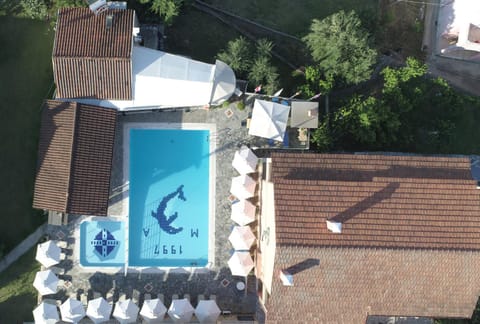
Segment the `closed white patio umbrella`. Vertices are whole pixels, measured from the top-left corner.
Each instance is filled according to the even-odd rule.
[[[283,141],[285,133],[290,110],[290,106],[284,105],[269,101],[259,100],[255,99],[249,131],[249,135],[253,135],[278,141]]]
[[[130,323],[135,323],[139,312],[139,307],[130,299],[128,299],[124,301],[118,301],[115,305],[113,315],[119,322],[123,324]]]
[[[101,323],[109,320],[112,310],[112,306],[102,297],[100,297],[89,301],[87,309],[86,314],[95,324]]]
[[[51,240],[40,244],[38,244],[36,254],[36,260],[41,263],[44,267],[48,268],[59,263],[60,259],[61,249],[57,246],[55,242]]]
[[[232,203],[231,219],[239,225],[243,226],[251,223],[255,220],[256,210],[256,206],[247,200],[241,200],[233,204]]]
[[[231,271],[233,276],[241,276],[246,277],[254,267],[254,263],[251,257],[249,252],[235,251],[229,260],[228,265]]]
[[[231,186],[230,190],[231,194],[235,196],[240,199],[247,199],[253,197],[255,193],[256,183],[250,176],[246,175],[241,175],[236,177],[232,178]]]
[[[58,278],[51,270],[44,270],[46,271],[41,271],[37,272],[34,280],[33,285],[38,291],[41,296],[46,295],[53,294],[57,292]]]
[[[195,310],[195,314],[198,320],[202,323],[216,323],[217,320],[221,312],[221,311],[218,306],[214,300],[200,300]]]
[[[140,311],[140,314],[144,320],[148,323],[159,323],[163,320],[165,315],[167,311],[167,309],[161,301],[160,299],[153,299],[149,300],[145,300],[142,307]]]
[[[246,174],[251,173],[256,171],[258,161],[258,157],[254,154],[252,150],[245,146],[242,146],[242,148],[235,152],[234,159],[231,165],[241,174]]]
[[[36,324],[53,324],[58,322],[59,318],[59,317],[56,305],[51,304],[43,302],[37,306],[33,311],[34,320]]]
[[[249,226],[234,226],[231,233],[228,238],[232,245],[234,249],[238,251],[243,250],[249,250],[256,238]]]
[[[169,316],[174,322],[179,323],[186,323],[190,322],[194,312],[194,309],[188,300],[184,298],[185,299],[176,299],[172,300],[172,302],[169,308],[168,313]]]
[[[60,307],[60,309],[62,320],[62,321],[72,323],[77,323],[82,319],[85,317],[85,310],[81,302],[78,300],[72,298],[68,298]]]

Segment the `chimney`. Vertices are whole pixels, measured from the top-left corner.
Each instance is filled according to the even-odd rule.
[[[293,275],[292,275],[288,272],[284,270],[280,270],[279,277],[282,282],[284,286],[293,286]]]
[[[106,15],[106,29],[109,30],[112,28],[113,24],[113,17],[115,17],[111,14],[107,14],[109,15]]]
[[[331,221],[327,219],[326,221],[327,225],[327,229],[333,233],[341,233],[342,227],[342,223]]]

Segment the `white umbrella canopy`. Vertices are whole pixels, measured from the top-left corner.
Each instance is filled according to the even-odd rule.
[[[195,310],[195,314],[198,320],[202,323],[216,323],[217,320],[221,312],[221,311],[218,306],[214,300],[200,300]]]
[[[254,267],[254,263],[251,257],[249,252],[235,251],[229,260],[228,265],[231,271],[233,276],[241,276],[246,277]]]
[[[255,221],[256,210],[256,206],[247,200],[241,200],[231,205],[232,206],[231,219],[238,224],[242,226],[249,224]]]
[[[241,174],[246,174],[251,173],[256,171],[258,161],[258,157],[254,154],[252,150],[245,146],[242,146],[241,150],[236,151],[233,159],[232,166]]]
[[[60,310],[62,319],[62,321],[72,323],[78,323],[84,316],[85,318],[85,310],[81,302],[75,299],[71,298],[69,298],[60,306]]]
[[[38,244],[36,254],[36,260],[41,263],[44,267],[48,268],[59,263],[60,259],[61,249],[57,246],[55,242],[51,240],[40,244]]]
[[[256,183],[250,176],[246,175],[242,175],[232,178],[232,179],[230,191],[233,195],[240,199],[247,199],[253,197],[255,193]]]
[[[255,99],[249,131],[249,135],[253,135],[278,141],[283,141],[285,133],[290,110],[290,106],[284,105],[269,101],[259,100]]]
[[[185,299],[176,299],[172,300],[172,302],[168,310],[168,314],[169,316],[174,322],[179,323],[186,323],[190,322],[194,312],[194,309],[188,300],[184,298]]]
[[[146,322],[151,323],[158,323],[162,321],[167,311],[167,309],[161,301],[160,299],[152,299],[150,300],[145,300],[142,307],[140,311],[140,314]]]
[[[249,226],[234,226],[234,227],[231,233],[228,238],[235,250],[249,250],[256,238],[251,229]]]
[[[54,294],[57,292],[58,278],[51,270],[44,270],[46,271],[41,271],[37,272],[34,280],[33,285],[38,291],[42,296],[45,295]]]
[[[56,305],[50,304],[43,302],[37,306],[33,311],[34,320],[36,324],[53,324],[58,322],[59,318],[59,317]]]
[[[86,314],[95,324],[101,323],[109,320],[112,310],[112,306],[102,297],[100,297],[89,301],[87,309]]]
[[[138,307],[131,299],[128,299],[124,301],[118,301],[115,305],[113,315],[119,322],[123,324],[126,323],[135,323],[139,312],[139,308]]]

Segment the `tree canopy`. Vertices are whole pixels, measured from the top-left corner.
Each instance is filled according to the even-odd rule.
[[[163,20],[165,24],[170,25],[172,24],[174,18],[179,15],[180,9],[184,0],[140,0],[140,3],[144,4],[149,3],[151,4],[150,10],[156,14],[158,14]]]
[[[311,24],[310,31],[303,39],[310,51],[313,59],[315,63],[314,67],[318,69],[326,78],[333,78],[349,84],[357,84],[362,81],[369,79],[372,72],[372,66],[375,62],[376,58],[376,51],[369,46],[369,34],[362,28],[361,21],[354,11],[347,12],[340,11],[322,20],[314,19]]]

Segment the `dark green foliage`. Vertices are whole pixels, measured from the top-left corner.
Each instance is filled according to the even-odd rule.
[[[311,139],[316,144],[322,138],[329,134],[333,150],[375,150],[425,153],[468,154],[478,154],[480,147],[477,128],[480,117],[480,100],[455,91],[442,79],[429,77],[426,73],[426,66],[413,59],[407,59],[407,66],[400,68],[385,68],[382,72],[384,83],[380,93],[367,97],[355,96],[333,106],[334,111],[328,116],[329,128],[328,133],[323,129],[316,130]]]
[[[252,50],[252,45],[242,36],[226,44],[228,48],[218,54],[217,58],[230,66],[235,71],[237,78],[243,78],[248,77],[248,79],[253,86],[261,85],[264,92],[271,94],[277,90],[278,86],[278,79],[279,75],[275,66],[271,62],[271,51],[273,47],[273,43],[265,39],[258,40],[256,44],[255,50]]]
[[[313,59],[315,63],[314,67],[320,71],[324,79],[332,78],[339,82],[347,84],[357,84],[362,81],[369,79],[372,72],[372,66],[376,59],[376,51],[369,47],[369,35],[362,27],[361,21],[354,11],[347,12],[339,11],[339,12],[329,16],[322,20],[314,19],[311,25],[309,34],[304,37],[304,40],[311,53]]]
[[[159,15],[163,20],[166,25],[170,25],[173,23],[173,19],[179,15],[181,7],[183,3],[183,0],[139,0],[139,2],[143,4],[147,4],[147,3],[151,5],[150,10],[155,13]]]
[[[250,69],[252,56],[252,52],[250,43],[242,36],[241,36],[236,39],[228,42],[226,50],[220,52],[217,56],[217,58],[230,66],[235,72],[237,76],[241,76],[245,74]]]
[[[22,7],[23,12],[26,16],[30,18],[42,20],[46,18],[48,15],[48,9],[47,5],[44,0],[20,0],[20,3]]]

